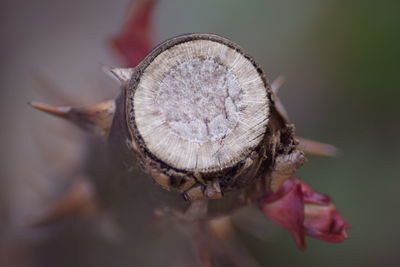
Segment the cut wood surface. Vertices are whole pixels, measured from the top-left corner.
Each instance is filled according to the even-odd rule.
[[[140,136],[149,152],[173,168],[184,170],[204,172],[213,172],[231,167],[247,157],[252,151],[263,140],[268,122],[269,108],[269,99],[265,81],[254,62],[238,47],[226,39],[209,35],[200,35],[179,37],[160,46],[143,62],[138,71],[143,75],[129,87],[128,94],[127,110],[129,114],[129,124]]]

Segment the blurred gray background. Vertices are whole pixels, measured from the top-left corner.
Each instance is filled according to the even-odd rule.
[[[229,0],[161,0],[155,11],[154,20],[156,43],[176,35],[191,32],[212,32],[233,40],[254,56],[265,69],[270,80],[282,74],[287,78],[280,94],[299,135],[334,144],[344,152],[341,157],[332,159],[312,157],[297,175],[303,178],[314,190],[330,194],[343,215],[353,226],[348,240],[340,244],[331,244],[309,239],[309,246],[306,252],[299,252],[287,232],[266,220],[261,222],[267,234],[256,236],[248,232],[239,230],[240,239],[262,266],[400,266],[400,199],[400,181],[398,171],[400,160],[400,125],[398,103],[400,99],[400,1],[290,0],[258,0],[251,1]],[[127,0],[102,1],[96,0],[0,0],[0,56],[1,60],[0,85],[1,150],[0,157],[0,260],[16,266],[31,266],[32,248],[48,236],[48,231],[30,229],[25,226],[27,219],[37,214],[43,205],[53,198],[64,178],[56,175],[78,166],[83,154],[81,143],[83,139],[81,132],[67,123],[32,110],[26,103],[31,100],[40,100],[57,104],[89,105],[114,96],[118,87],[101,72],[101,64],[117,66],[119,62],[109,47],[108,39],[118,32],[126,14]],[[68,97],[63,100],[43,90],[43,82],[49,87],[56,87]]]

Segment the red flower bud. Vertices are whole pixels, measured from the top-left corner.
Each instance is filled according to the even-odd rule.
[[[350,229],[350,225],[343,219],[336,208],[331,202],[331,198],[327,195],[314,192],[306,185],[299,180],[288,179],[278,192],[270,194],[260,201],[260,207],[264,214],[270,217],[272,220],[290,231],[298,247],[303,250],[306,246],[305,239],[305,235],[317,238],[329,242],[341,242],[347,238],[346,230]]]

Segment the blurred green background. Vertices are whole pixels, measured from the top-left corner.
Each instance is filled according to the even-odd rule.
[[[258,236],[239,229],[239,237],[262,266],[400,266],[400,181],[398,171],[400,160],[400,124],[398,103],[400,99],[400,0],[373,1],[317,0],[292,1],[288,0],[257,0],[252,1],[230,0],[160,0],[154,16],[155,35],[157,43],[178,34],[193,32],[212,32],[233,40],[254,56],[265,69],[270,80],[284,74],[286,82],[279,93],[296,128],[298,135],[334,144],[344,152],[337,158],[324,158],[310,157],[308,162],[297,175],[305,180],[314,190],[330,194],[344,217],[352,224],[348,240],[338,245],[310,239],[307,252],[299,252],[287,232],[266,220],[261,222],[267,234]],[[2,121],[0,165],[0,262],[15,256],[14,266],[30,266],[31,245],[50,233],[25,228],[24,221],[51,198],[53,189],[58,182],[51,178],[52,168],[59,169],[64,164],[79,161],[77,156],[81,151],[74,139],[82,138],[79,132],[74,130],[65,138],[59,138],[54,131],[47,130],[49,125],[58,125],[60,131],[69,125],[33,111],[25,105],[28,100],[41,98],[33,89],[35,73],[45,73],[56,85],[81,104],[90,104],[114,95],[116,86],[101,73],[99,64],[118,65],[107,44],[107,39],[117,32],[123,21],[129,1],[66,0],[2,0],[0,14],[2,41],[0,45],[1,67],[0,117]],[[37,152],[47,146],[51,153]]]

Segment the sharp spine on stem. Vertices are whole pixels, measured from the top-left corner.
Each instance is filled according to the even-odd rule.
[[[29,102],[30,105],[36,109],[55,116],[66,119],[72,122],[81,128],[97,135],[102,136],[107,136],[109,132],[114,115],[115,111],[115,101],[116,100],[112,99],[87,107],[54,106],[42,103],[36,102]]]
[[[104,66],[102,67],[103,71],[109,76],[121,84],[121,85],[126,84],[127,84],[131,77],[134,71],[134,68],[115,68]]]

